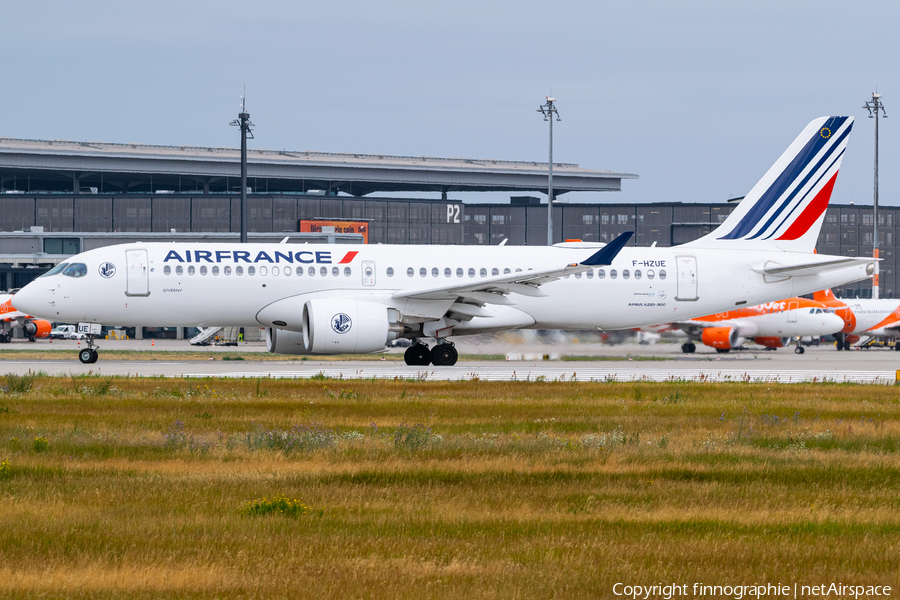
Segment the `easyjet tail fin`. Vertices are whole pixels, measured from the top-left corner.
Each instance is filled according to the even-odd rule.
[[[823,302],[835,300],[834,296],[830,288],[820,291],[814,292],[813,297],[814,301]]]
[[[832,116],[819,118],[810,123],[741,202],[737,208],[715,231],[685,246],[779,250],[797,252],[810,252],[814,249],[853,124],[853,117]]]

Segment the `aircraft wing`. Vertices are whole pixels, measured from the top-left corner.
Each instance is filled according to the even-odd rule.
[[[512,293],[535,297],[540,297],[548,295],[539,287],[548,282],[557,280],[568,275],[587,271],[597,266],[610,265],[635,232],[625,232],[586,259],[578,263],[571,263],[558,268],[539,270],[531,270],[501,275],[475,281],[414,290],[401,290],[392,296],[397,299],[404,298],[428,300],[443,300],[461,297],[467,298],[479,304],[514,304],[507,296]]]
[[[869,257],[844,257],[839,259],[823,260],[788,266],[773,264],[768,264],[762,267],[755,267],[751,270],[765,275],[785,277],[811,276],[825,272],[849,267],[861,263],[872,262],[876,259]]]

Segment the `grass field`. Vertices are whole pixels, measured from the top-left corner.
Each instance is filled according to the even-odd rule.
[[[886,386],[668,383],[613,384],[292,380],[218,380],[0,377],[0,597],[83,598],[142,597],[337,598],[609,598],[614,584],[820,584],[899,585],[900,575],[900,389]]]

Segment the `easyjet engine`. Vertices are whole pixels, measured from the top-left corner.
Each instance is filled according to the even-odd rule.
[[[348,299],[325,299],[319,298],[305,302],[302,309],[302,332],[283,329],[267,328],[267,347],[269,352],[283,354],[324,354],[365,353],[383,350],[387,342],[398,337],[403,328],[401,324],[390,324],[388,317],[388,309],[385,305],[367,301]]]
[[[759,345],[769,348],[783,348],[788,346],[790,342],[790,337],[755,337],[754,342]]]
[[[44,338],[48,337],[52,329],[52,325],[49,321],[41,319],[35,319],[26,323],[23,328],[25,335],[30,338]]]
[[[737,347],[742,341],[736,329],[729,327],[714,327],[712,328],[707,328],[703,330],[701,340],[706,345],[721,350],[728,350]]]

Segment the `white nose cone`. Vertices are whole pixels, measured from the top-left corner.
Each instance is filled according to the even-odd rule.
[[[824,335],[840,332],[843,328],[845,324],[843,319],[839,316],[833,313],[822,314],[823,320],[823,327],[828,331]]]

